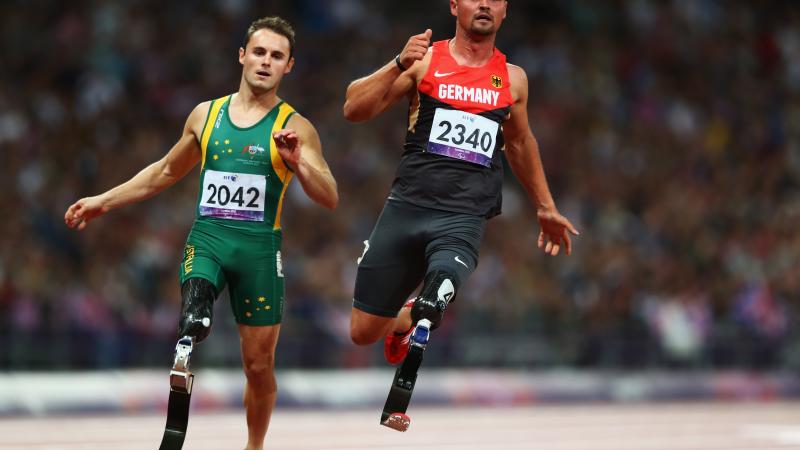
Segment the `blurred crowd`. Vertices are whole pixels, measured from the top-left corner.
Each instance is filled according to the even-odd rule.
[[[431,347],[430,365],[551,368],[800,369],[800,343],[796,326],[800,305],[800,184],[800,7],[793,1],[697,0],[528,0],[512,1],[497,44],[513,63],[525,69],[530,81],[529,114],[557,206],[581,231],[570,256],[546,257],[537,248],[538,226],[534,209],[509,170],[506,174],[503,214],[489,223],[479,267],[457,297]],[[247,26],[255,18],[279,13],[297,29],[296,64],[279,94],[315,124],[339,186],[341,203],[334,213],[310,203],[295,181],[287,194],[283,215],[287,307],[277,361],[284,367],[362,367],[379,363],[380,347],[357,348],[349,342],[348,325],[357,260],[391,186],[405,131],[405,104],[366,124],[349,124],[341,115],[346,84],[390,61],[410,35],[432,28],[434,41],[451,37],[455,26],[445,0],[304,0],[292,1],[6,0],[0,6],[0,144],[6,156],[0,175],[0,369],[58,369],[166,366],[171,360],[179,311],[178,264],[197,200],[198,169],[157,198],[116,210],[77,232],[63,225],[63,212],[76,199],[108,190],[162,156],[179,137],[186,117],[197,103],[236,91],[242,73],[236,56]],[[225,294],[218,300],[214,331],[199,353],[208,365],[238,365],[238,340]]]

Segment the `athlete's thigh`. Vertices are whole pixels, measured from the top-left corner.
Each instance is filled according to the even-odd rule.
[[[240,337],[242,360],[246,368],[251,368],[258,365],[259,362],[267,363],[271,366],[274,359],[275,352],[280,330],[280,324],[268,326],[252,326],[239,324],[238,329]]]
[[[420,216],[420,208],[393,200],[388,200],[375,226],[359,261],[354,293],[354,308],[372,315],[384,317],[395,317],[405,301],[421,281],[425,271],[425,262],[424,243],[421,238],[425,217]]]
[[[479,251],[486,225],[486,218],[465,214],[442,212],[429,222],[427,231],[430,237],[425,249],[428,272],[442,268],[456,275],[459,286],[463,284],[478,265]]]
[[[255,326],[267,326],[281,323],[284,308],[285,292],[285,282],[282,269],[279,236],[266,234],[258,237],[249,237],[232,244],[233,250],[229,259],[225,264],[225,273],[229,283],[231,307],[237,324]]]
[[[203,278],[211,282],[214,286],[217,293],[221,293],[226,284],[226,281],[221,263],[217,255],[222,244],[215,236],[210,235],[195,227],[194,226],[187,239],[184,249],[183,259],[180,264],[179,271],[179,278],[181,286],[187,280],[191,278]]]

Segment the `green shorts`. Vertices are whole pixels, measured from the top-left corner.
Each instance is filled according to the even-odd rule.
[[[213,283],[219,294],[228,284],[232,309],[237,323],[256,326],[275,325],[281,322],[284,307],[285,285],[282,270],[280,249],[282,236],[280,232],[267,231],[257,232],[232,227],[207,221],[195,221],[186,242],[183,259],[180,266],[180,281],[182,285],[187,279],[196,277],[203,278]]]

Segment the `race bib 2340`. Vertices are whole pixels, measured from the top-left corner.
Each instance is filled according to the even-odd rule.
[[[428,145],[428,152],[438,154],[465,161],[490,167],[495,147],[499,127],[498,123],[481,116],[463,111],[437,108],[435,113]]]

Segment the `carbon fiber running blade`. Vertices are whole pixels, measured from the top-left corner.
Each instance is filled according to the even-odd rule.
[[[409,350],[408,354],[400,367],[396,370],[391,387],[382,411],[380,423],[385,426],[400,431],[406,431],[410,424],[410,418],[405,414],[409,404],[417,378],[417,373],[421,364],[423,357],[424,348],[412,345]]]
[[[187,393],[170,390],[167,419],[164,435],[159,450],[181,450],[185,439],[188,422],[191,393]]]

